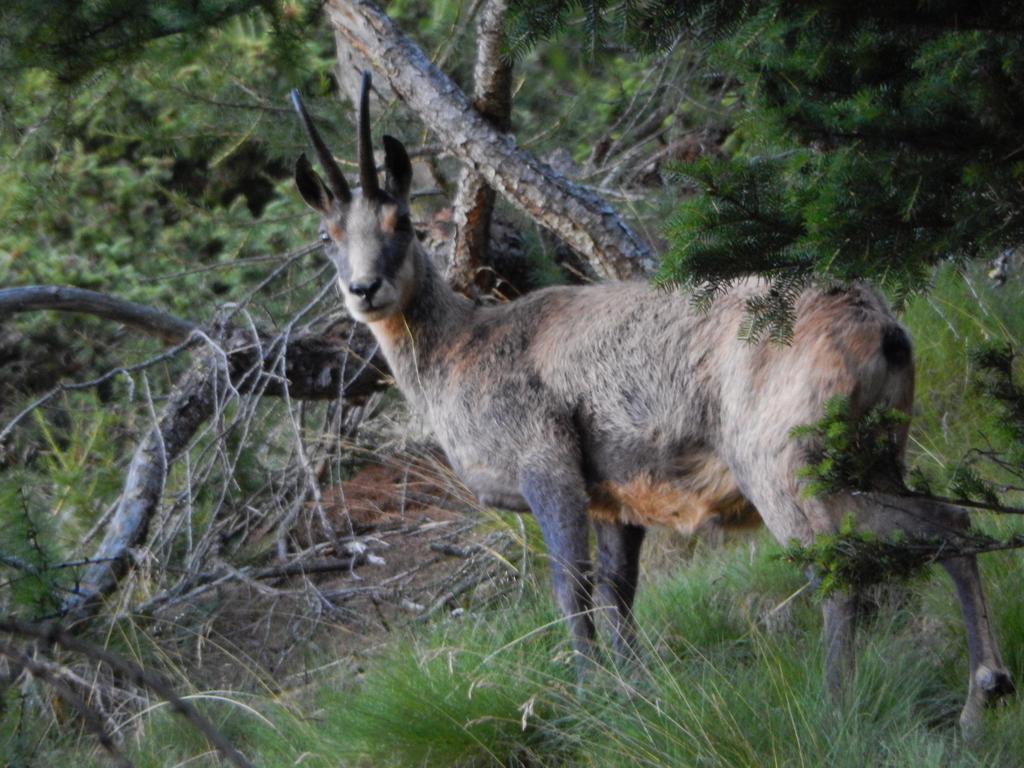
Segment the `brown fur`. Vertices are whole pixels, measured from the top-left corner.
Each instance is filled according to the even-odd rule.
[[[386,205],[382,207],[380,214],[380,228],[383,233],[392,234],[395,232],[399,216],[399,211],[397,205]]]
[[[392,349],[396,350],[407,342],[409,333],[403,315],[390,315],[382,319],[368,323],[375,337],[385,350]]]
[[[735,485],[727,468],[717,462],[710,460],[700,468],[688,476],[685,483],[657,482],[647,473],[642,473],[622,484],[606,481],[591,491],[590,513],[593,518],[607,522],[644,526],[653,525],[670,528],[682,534],[692,534],[713,521],[726,528],[741,529],[760,525],[761,520],[753,506],[744,498]]]
[[[342,242],[345,237],[345,232],[338,222],[330,221],[326,225],[326,230],[330,238],[335,242]]]

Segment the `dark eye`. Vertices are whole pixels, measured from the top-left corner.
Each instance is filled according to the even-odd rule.
[[[331,239],[328,233],[325,230],[320,232],[320,238],[323,243],[330,243]]]

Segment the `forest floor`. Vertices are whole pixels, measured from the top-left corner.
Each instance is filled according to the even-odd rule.
[[[192,617],[176,644],[180,663],[189,665],[191,680],[217,688],[243,687],[254,672],[283,689],[310,672],[310,667],[328,653],[331,665],[349,668],[354,675],[395,630],[461,611],[468,601],[481,606],[514,588],[515,569],[503,556],[521,560],[519,545],[504,529],[492,530],[469,517],[449,478],[437,476],[437,464],[408,456],[383,464],[366,464],[349,480],[323,489],[321,500],[326,529],[312,513],[302,519],[302,529],[294,532],[296,543],[322,557],[353,557],[353,567],[323,573],[292,576],[269,583],[250,580],[230,581],[188,601],[187,611]],[[187,612],[173,605],[155,612],[153,628],[166,653],[173,630]],[[196,615],[206,618],[198,627],[193,624]]]

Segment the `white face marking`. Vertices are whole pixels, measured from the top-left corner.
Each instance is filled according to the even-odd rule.
[[[349,209],[344,229],[345,233],[344,242],[335,244],[334,257],[339,267],[339,283],[349,312],[357,321],[373,322],[402,311],[411,294],[415,271],[413,260],[410,256],[412,241],[406,236],[399,236],[382,228],[382,220],[394,227],[394,212],[391,205],[384,207],[356,198]]]

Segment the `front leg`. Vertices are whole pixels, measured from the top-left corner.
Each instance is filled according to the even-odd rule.
[[[857,614],[857,596],[843,593],[837,593],[825,599],[822,604],[825,644],[824,670],[827,693],[834,708],[839,712],[850,699],[850,692],[855,664],[855,641]]]
[[[555,599],[568,624],[572,647],[576,654],[577,677],[580,683],[594,660],[594,627],[591,596],[592,582],[589,552],[588,500],[579,471],[566,463],[556,462],[537,462],[534,467],[522,473],[520,490],[540,525],[548,552]]]

